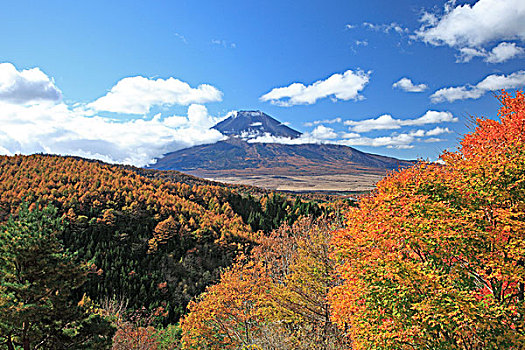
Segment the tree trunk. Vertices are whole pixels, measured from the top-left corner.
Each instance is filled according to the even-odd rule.
[[[7,349],[10,350],[15,350],[15,348],[13,344],[10,335],[7,340]]]
[[[23,324],[22,341],[22,345],[24,350],[30,350],[30,345],[28,332],[29,330],[29,322],[24,322]]]

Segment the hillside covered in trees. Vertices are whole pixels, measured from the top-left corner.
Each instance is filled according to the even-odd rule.
[[[293,222],[303,214],[320,215],[323,210],[318,204],[271,193],[255,196],[212,184],[194,185],[147,178],[130,169],[98,162],[69,157],[34,155],[32,156],[0,157],[0,223],[5,223],[11,215],[16,221],[23,206],[29,206],[29,211],[40,210],[52,205],[62,226],[57,238],[66,250],[72,252],[79,263],[89,262],[92,270],[87,279],[75,292],[77,301],[84,295],[100,305],[108,302],[125,304],[127,310],[162,310],[162,317],[156,317],[155,324],[174,324],[185,312],[188,302],[204,291],[205,287],[217,280],[221,269],[230,265],[239,254],[249,252],[264,232],[269,232],[284,222]]]

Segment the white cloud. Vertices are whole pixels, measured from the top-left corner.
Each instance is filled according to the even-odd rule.
[[[344,122],[344,124],[350,126],[350,130],[356,132],[366,132],[374,130],[381,130],[398,129],[404,126],[416,126],[446,122],[457,122],[458,118],[454,117],[450,112],[442,112],[429,110],[421,117],[414,119],[404,119],[406,120],[392,118],[392,115],[386,114],[374,119],[367,119],[359,121],[348,120]]]
[[[365,132],[373,130],[380,130],[397,129],[401,127],[400,122],[402,120],[392,118],[391,115],[386,114],[382,115],[375,119],[367,119],[359,121],[347,120],[343,124],[351,126],[351,130],[358,132]]]
[[[423,12],[423,13],[419,21],[424,24],[423,25],[424,27],[422,28],[427,28],[433,26],[435,26],[438,22],[439,20],[436,14],[428,12]]]
[[[441,112],[437,111],[429,110],[422,116],[418,118],[414,119],[403,120],[401,123],[405,126],[416,126],[429,124],[433,124],[445,122],[457,122],[458,118],[453,116],[451,112]]]
[[[439,15],[426,12],[421,18],[422,26],[415,33],[414,38],[418,39],[435,46],[446,45],[456,48],[460,51],[459,61],[467,62],[474,57],[483,56],[488,63],[498,63],[515,57],[522,52],[519,47],[502,41],[516,40],[525,41],[525,2],[521,0],[479,0],[474,5],[466,4],[455,6],[455,1],[446,2],[444,13]],[[483,48],[494,43],[500,43],[488,53]]]
[[[451,87],[439,89],[435,93],[430,96],[432,102],[437,103],[442,102],[446,100],[449,102],[453,102],[457,100],[470,99],[477,99],[484,95],[486,91],[470,86],[462,86],[460,87]]]
[[[356,27],[355,25],[350,24],[346,24],[345,27],[345,29],[352,29]]]
[[[363,25],[365,28],[386,33],[387,34],[393,31],[399,34],[409,33],[408,29],[403,27],[395,22],[393,22],[389,24],[375,24],[367,22],[364,22]]]
[[[496,75],[498,74],[489,75],[476,85],[468,85],[456,87],[451,87],[443,88],[438,90],[430,96],[432,102],[435,103],[446,101],[453,102],[457,100],[472,99],[477,99],[479,98],[489,91],[494,91],[502,89],[514,89],[525,85],[525,71],[518,71],[508,75]]]
[[[450,133],[449,128],[445,128],[435,127],[437,128],[427,131],[421,130],[421,129],[407,133],[401,133],[399,134],[395,133],[389,136],[375,137],[377,138],[364,137],[357,133],[349,133],[343,134],[344,139],[337,141],[338,144],[349,146],[359,146],[382,147],[402,149],[407,149],[414,148],[413,142],[423,142],[427,143],[432,142],[440,142],[444,140],[433,137],[424,139],[423,137],[433,136],[445,133]]]
[[[187,116],[172,116],[163,119],[158,115],[149,120],[137,119],[124,122],[117,122],[98,116],[86,116],[81,110],[72,108],[63,103],[56,104],[44,103],[28,106],[0,103],[0,122],[2,126],[3,138],[0,134],[0,152],[7,154],[30,154],[39,152],[74,155],[94,158],[113,163],[123,163],[143,166],[165,153],[194,145],[216,142],[224,137],[217,130],[209,129],[212,119],[203,105],[189,105]]]
[[[282,137],[274,136],[268,133],[264,133],[263,135],[257,136],[256,138],[252,138],[245,140],[249,143],[273,143],[293,145],[305,144],[309,144],[330,143],[326,140],[322,140],[314,137],[311,134],[307,133],[302,134],[300,137],[296,138]]]
[[[342,133],[341,136],[343,139],[353,138],[357,138],[362,136],[361,135],[357,133],[349,132],[351,133]]]
[[[525,69],[508,75],[498,75],[494,74],[488,76],[479,83],[477,84],[477,88],[488,91],[492,91],[501,89],[516,88],[525,85]]]
[[[350,146],[388,147],[386,148],[407,149],[414,148],[414,142],[440,142],[445,140],[433,137],[425,138],[424,137],[451,132],[447,129],[437,128],[429,131],[419,130],[408,133],[403,133],[399,134],[395,133],[389,136],[385,136],[373,138],[369,137],[364,137],[357,133],[344,133],[337,135],[343,138],[336,140],[316,137],[313,133],[304,133],[298,138],[290,138],[273,136],[268,133],[253,139],[248,139],[247,143],[273,143],[293,145],[306,144],[334,144]]]
[[[312,122],[307,122],[302,125],[306,126],[311,126],[323,124],[330,124],[341,123],[342,121],[343,120],[339,117],[336,117],[338,118],[319,120],[316,120]]]
[[[89,104],[88,107],[98,111],[105,111],[117,113],[134,114],[144,114],[149,112],[152,107],[157,106],[188,105],[195,103],[202,103],[213,102],[222,100],[222,92],[210,85],[206,84],[201,84],[197,88],[193,88],[187,83],[171,77],[167,79],[151,79],[140,76],[123,78],[104,96]]]
[[[448,2],[444,14],[440,17],[431,17],[427,15],[422,17],[423,25],[415,34],[425,42],[434,45],[444,45],[464,47],[478,47],[491,42],[505,40],[525,40],[525,3],[521,0],[480,0],[472,5],[466,4],[453,7],[454,2]]]
[[[427,85],[422,83],[420,84],[414,85],[410,78],[403,77],[398,81],[393,84],[393,88],[398,88],[408,92],[422,92],[426,90],[428,88]]]
[[[0,101],[11,103],[20,104],[33,103],[41,101],[59,101],[62,97],[61,92],[50,78],[38,68],[34,68],[25,70],[18,71],[12,63],[0,63]]]
[[[435,128],[427,131],[420,129],[413,131],[409,132],[408,134],[415,137],[435,136],[447,133],[451,133],[451,131],[447,128],[437,127]]]
[[[415,136],[407,134],[399,134],[395,135],[373,138],[363,137],[359,135],[354,137],[345,139],[338,142],[338,144],[349,146],[361,146],[382,147],[402,149],[409,149],[415,147],[411,144],[416,140]]]
[[[486,50],[482,49],[477,49],[468,47],[464,47],[459,49],[459,54],[457,58],[456,62],[459,62],[464,63],[469,62],[475,57],[487,57],[487,53]]]
[[[295,138],[274,136],[269,133],[265,133],[252,138],[248,137],[251,135],[246,135],[245,140],[249,143],[273,143],[293,145],[306,144],[333,144],[338,142],[334,140],[339,137],[338,133],[331,128],[319,125],[311,132],[306,132]]]
[[[490,63],[500,63],[509,60],[509,59],[523,55],[525,51],[522,47],[520,47],[513,43],[502,42],[498,46],[494,47],[490,53],[487,56],[485,60]]]
[[[188,124],[192,126],[204,129],[213,127],[217,122],[218,118],[211,117],[208,113],[207,109],[204,105],[193,104],[188,107],[187,119],[188,117]]]
[[[525,53],[525,49],[516,45],[515,43],[502,42],[488,52],[484,48],[478,49],[465,47],[459,49],[460,54],[457,58],[457,62],[469,62],[472,58],[477,57],[483,57],[485,62],[492,63],[501,63],[513,58],[521,56]]]
[[[366,40],[355,40],[355,44],[358,46],[368,46],[368,41]]]
[[[181,40],[184,44],[188,44],[188,42],[185,36],[177,32],[175,32],[174,35]]]
[[[269,101],[273,104],[285,107],[302,104],[314,104],[317,100],[331,96],[336,100],[359,100],[363,98],[359,93],[366,85],[369,82],[370,72],[348,70],[342,74],[334,74],[325,80],[319,80],[310,85],[306,86],[300,83],[294,83],[285,87],[275,88],[266,94],[260,97],[260,101]]]
[[[447,133],[451,133],[452,131],[447,128],[437,127],[435,128],[425,132],[425,136],[435,136]]]
[[[337,133],[331,128],[327,127],[323,125],[318,125],[311,133],[311,134],[314,138],[324,140],[334,139],[338,137]]]
[[[419,130],[412,131],[408,133],[410,136],[419,137],[424,137],[426,133],[424,130],[418,129]]]
[[[388,136],[374,137],[365,137],[358,133],[353,132],[347,133],[336,133],[333,129],[320,125],[314,129],[311,133],[303,133],[299,138],[277,137],[266,133],[255,138],[247,139],[247,143],[272,143],[292,145],[309,144],[334,144],[352,146],[384,147],[390,148],[405,149],[413,148],[415,142],[440,142],[445,140],[431,136],[435,136],[452,132],[447,128],[437,127],[427,131],[420,129],[405,133],[394,133]]]
[[[423,142],[428,143],[432,143],[446,141],[443,139],[432,137],[430,138],[426,138],[428,139],[423,140]]]
[[[232,43],[225,40],[214,39],[210,41],[212,42],[211,43],[215,45],[221,46],[225,48],[231,48],[235,49],[237,47],[235,43]]]
[[[358,146],[381,147],[404,149],[413,148],[415,142],[423,142],[427,143],[434,142],[440,142],[445,140],[434,137],[439,135],[446,134],[451,132],[448,128],[436,127],[430,130],[425,130],[419,129],[403,133],[394,133],[388,136],[375,137],[365,137],[356,132],[347,132],[337,133],[331,128],[319,125],[311,132],[306,132],[297,138],[277,137],[266,133],[257,137],[246,139],[247,143],[272,143],[293,145],[306,144],[336,144],[350,146]],[[419,125],[428,124],[429,121],[445,119],[450,120],[449,116],[445,117],[436,115],[441,112],[428,111],[423,117],[406,121],[405,125]],[[457,121],[456,117],[451,120]]]
[[[186,116],[168,116],[163,118],[160,113],[150,118],[138,118],[125,121],[120,121],[96,115],[93,111],[83,105],[72,106],[60,101],[56,101],[60,93],[49,77],[36,68],[18,73],[11,64],[0,64],[0,91],[4,94],[0,101],[0,154],[29,154],[41,152],[45,153],[74,155],[98,159],[113,163],[124,163],[143,166],[165,153],[194,145],[216,142],[225,137],[218,131],[210,128],[220,119],[210,116],[205,106],[196,104],[189,105]]]

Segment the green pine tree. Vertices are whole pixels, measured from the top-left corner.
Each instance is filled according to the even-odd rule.
[[[28,210],[27,205],[21,205],[17,219],[11,217],[5,225],[0,228],[0,347],[8,350],[21,349],[27,350],[34,349],[104,349],[110,346],[113,330],[108,322],[97,315],[87,313],[78,306],[78,301],[73,298],[74,292],[86,281],[89,265],[78,263],[74,255],[64,250],[59,238],[62,228],[55,208],[49,207],[42,210]]]

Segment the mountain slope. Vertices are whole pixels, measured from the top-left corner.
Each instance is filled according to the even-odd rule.
[[[387,171],[412,165],[412,162],[397,159],[378,155],[368,154],[346,146],[326,144],[307,144],[291,145],[271,143],[251,143],[234,138],[212,144],[192,147],[167,154],[152,166],[156,169],[165,170],[174,169],[199,176],[222,175],[220,174],[239,175],[257,174],[262,175],[302,175],[306,173],[313,175],[372,173],[377,174],[383,174]]]

